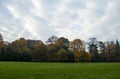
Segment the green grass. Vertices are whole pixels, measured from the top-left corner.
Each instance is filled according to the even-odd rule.
[[[0,62],[0,79],[120,79],[120,63],[43,63],[27,62]]]

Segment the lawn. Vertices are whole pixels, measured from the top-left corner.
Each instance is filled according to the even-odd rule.
[[[120,79],[120,63],[42,63],[36,62],[38,63],[34,62],[0,62],[0,79]]]

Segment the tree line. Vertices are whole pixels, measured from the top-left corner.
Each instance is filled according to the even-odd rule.
[[[108,42],[99,41],[95,38],[90,38],[88,42],[86,42],[80,39],[74,39],[73,41],[69,41],[67,38],[63,37],[58,38],[57,36],[52,36],[44,43],[40,40],[33,40],[29,39],[21,38],[12,42],[8,44],[5,44],[3,40],[1,38],[0,43],[0,61],[27,61],[44,62],[120,62],[120,47],[119,42],[118,40],[114,41],[106,41]]]

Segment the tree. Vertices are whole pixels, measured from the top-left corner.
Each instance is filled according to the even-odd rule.
[[[67,51],[63,49],[60,49],[57,53],[58,57],[58,61],[65,62],[68,60]]]
[[[58,38],[57,36],[52,36],[49,38],[47,38],[49,39],[45,42],[49,44],[54,44],[55,42]]]
[[[85,47],[84,46],[83,41],[80,40],[80,39],[77,39],[73,40],[70,44],[70,50],[74,52],[80,52],[84,51]]]
[[[116,61],[120,61],[120,47],[119,42],[120,41],[116,40],[115,48],[116,52],[115,50],[116,54]]]
[[[105,45],[102,41],[98,41],[98,45],[100,49],[99,52],[100,53],[105,53],[105,49],[106,49]]]
[[[98,49],[97,44],[97,39],[95,38],[91,38],[88,40],[90,40],[88,44],[89,44],[89,52],[93,54],[97,54],[98,52],[97,47]]]
[[[80,54],[80,56],[79,61],[82,62],[89,62],[91,59],[91,54],[87,53],[86,51],[82,51]]]
[[[60,38],[59,37],[57,41],[56,39],[55,45],[59,48],[57,49],[62,49],[62,48],[66,50],[70,49],[69,48],[69,40],[67,38],[61,37]]]
[[[113,41],[109,42],[107,42],[106,52],[105,56],[106,54],[106,61],[111,62],[109,61],[114,61],[116,55],[115,50],[115,45]]]
[[[106,49],[105,43],[101,42],[103,41],[98,41],[98,48],[99,48],[98,52],[101,58],[101,61],[105,61],[106,55],[105,57]]]
[[[73,52],[74,56],[74,60],[75,62],[79,62],[80,60],[80,52]]]
[[[32,60],[35,61],[47,61],[47,57],[48,53],[47,48],[42,41],[36,41],[33,46],[32,55]]]
[[[97,47],[98,42],[96,38],[90,38],[88,43],[89,47],[87,48],[89,48],[89,52],[90,52],[92,57],[91,61],[96,62],[101,61],[101,57],[99,53],[98,52],[98,45]]]
[[[74,58],[74,53],[72,51],[68,51],[68,55],[67,53],[68,57],[68,62],[74,62],[75,60],[74,61],[75,56]]]
[[[1,52],[4,47],[4,43],[2,35],[0,33],[0,55],[1,53]]]
[[[31,61],[31,54],[30,56],[31,52],[27,45],[26,39],[22,38],[19,39],[15,41],[10,44],[9,45],[9,49],[12,51],[9,53],[13,53],[15,55],[15,59],[19,61]]]
[[[48,56],[49,61],[55,61],[53,62],[58,61],[57,51],[59,50],[57,46],[54,44],[47,44],[49,45],[45,45],[47,46],[47,51],[48,49],[49,58]]]
[[[85,49],[85,42],[83,40],[79,39],[74,39],[74,40],[70,42],[67,38],[63,37],[58,38],[57,36],[51,36],[46,42],[46,44],[45,44],[40,40],[33,40],[29,39],[27,40],[24,38],[20,38],[10,43],[4,41],[2,36],[0,33],[0,60],[5,61],[32,61],[49,62],[59,62],[57,61],[64,62],[86,62],[90,61],[95,62],[103,61],[108,62],[119,62],[120,60],[120,45],[118,40],[114,41],[102,42],[104,41],[97,41],[97,39],[95,38],[90,38],[88,42],[86,42],[86,43],[88,47],[88,50],[86,50],[87,47]]]
[[[59,60],[58,57],[58,53],[57,55],[58,51],[61,51],[59,50],[63,49],[67,51],[69,47],[69,40],[67,38],[61,37],[59,38],[55,41],[55,42],[51,44],[52,43],[48,44],[47,43],[47,47],[49,52],[49,58],[50,56],[49,60],[52,61],[58,61]]]

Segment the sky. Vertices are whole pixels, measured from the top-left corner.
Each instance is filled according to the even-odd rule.
[[[116,39],[120,40],[120,0],[0,0],[0,32],[3,36],[4,40],[7,41],[11,42],[19,38],[23,37],[27,39],[32,39],[45,41],[50,37],[53,35],[60,37],[64,37],[70,39],[68,40],[78,39],[87,40],[92,37],[96,37],[99,40],[105,41],[109,40],[116,40]]]

